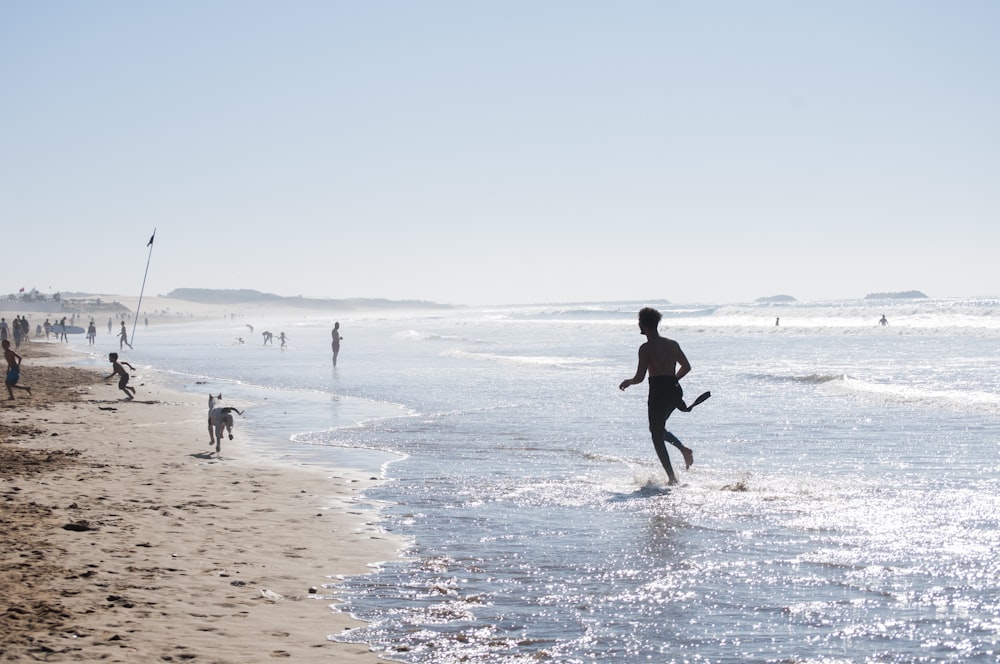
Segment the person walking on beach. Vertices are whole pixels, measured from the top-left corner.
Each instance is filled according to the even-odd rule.
[[[337,362],[342,338],[339,331],[339,322],[336,322],[332,331],[332,353],[333,367],[337,366]]]
[[[14,388],[27,391],[30,397],[31,393],[30,387],[18,385],[20,373],[20,366],[22,359],[20,355],[10,348],[10,341],[6,339],[2,339],[2,346],[8,367],[5,383],[9,394],[9,400],[15,400],[13,392]]]
[[[648,338],[640,347],[638,353],[638,364],[635,376],[620,383],[619,389],[623,391],[630,386],[642,383],[648,371],[649,376],[648,413],[649,428],[656,453],[667,474],[670,484],[678,483],[665,446],[666,440],[680,450],[688,468],[693,464],[693,452],[671,433],[665,429],[666,421],[675,409],[690,410],[683,402],[683,391],[678,381],[692,370],[689,361],[677,341],[659,335],[657,328],[662,316],[656,309],[645,307],[638,314],[640,332]],[[703,395],[694,403],[699,403],[708,397]]]
[[[124,319],[121,323],[121,328],[119,333],[120,343],[120,349],[121,351],[126,344],[131,350],[133,348],[128,339],[128,335]]]
[[[288,338],[283,331],[279,333],[280,347],[282,349],[286,348]]]
[[[109,379],[113,377],[117,374],[119,377],[119,384],[118,386],[121,391],[125,392],[127,400],[132,400],[136,393],[135,389],[128,386],[130,375],[124,368],[125,365],[134,371],[135,367],[124,361],[119,361],[119,354],[113,352],[109,354],[109,360],[113,366],[113,371],[105,379]]]
[[[97,331],[95,321],[91,320],[88,326],[87,335],[88,340],[90,345],[95,345]]]
[[[22,340],[26,343],[30,343],[31,339],[31,331],[30,324],[26,316],[22,316],[20,321],[22,330]]]

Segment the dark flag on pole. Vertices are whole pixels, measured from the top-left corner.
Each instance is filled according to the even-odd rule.
[[[147,260],[146,268],[143,279],[135,314],[135,319],[133,324],[132,337],[133,343],[135,339],[135,332],[141,308],[141,304],[150,263],[153,243],[154,242],[156,229],[155,228],[146,246],[149,248],[149,254]]]

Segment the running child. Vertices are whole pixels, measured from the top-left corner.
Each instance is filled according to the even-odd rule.
[[[125,392],[127,400],[132,400],[136,392],[134,388],[128,386],[130,376],[129,372],[124,369],[123,365],[134,371],[135,367],[129,363],[124,361],[119,361],[119,354],[113,352],[109,354],[109,360],[113,366],[113,371],[105,379],[109,379],[113,377],[117,374],[119,377],[119,384],[118,386],[121,391]]]
[[[9,394],[9,400],[15,400],[13,392],[14,388],[27,391],[30,397],[31,393],[30,387],[17,385],[19,378],[20,365],[22,359],[20,355],[10,348],[10,341],[4,338],[1,343],[8,366],[5,384]]]

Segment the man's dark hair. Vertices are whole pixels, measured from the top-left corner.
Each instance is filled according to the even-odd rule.
[[[640,325],[649,329],[656,329],[662,317],[661,313],[656,309],[649,307],[645,307],[639,311],[638,318]]]

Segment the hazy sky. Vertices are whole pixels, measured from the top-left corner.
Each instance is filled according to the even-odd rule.
[[[857,298],[874,291],[921,290],[933,297],[1000,294],[1000,1],[554,1],[197,1],[143,2],[0,0],[0,216],[5,237],[0,294],[25,289],[138,294],[147,260],[146,240],[157,229],[145,293],[153,295],[184,287],[241,288],[312,297],[377,297],[488,304],[657,298],[680,302],[738,302],[781,293],[807,300]]]

